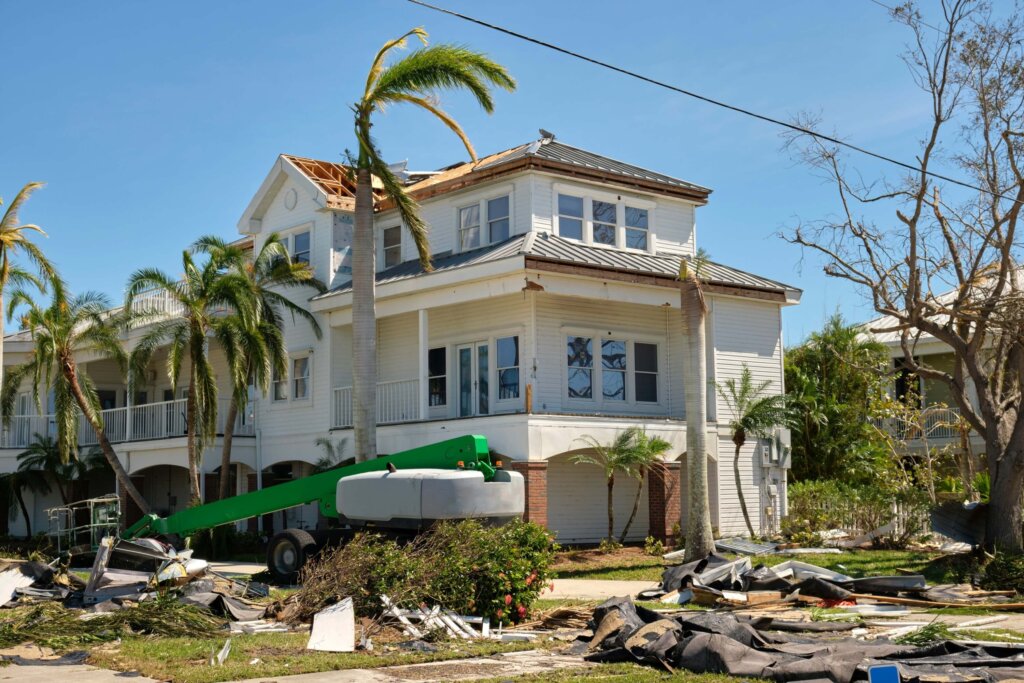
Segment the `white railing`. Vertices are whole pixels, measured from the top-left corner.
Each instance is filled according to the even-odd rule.
[[[902,416],[876,418],[871,421],[875,426],[902,441],[938,440],[959,438],[960,434],[959,428],[961,413],[959,408],[937,406],[920,410],[920,420],[910,420]]]
[[[110,409],[102,411],[104,430],[109,441],[115,443],[183,437],[187,435],[187,399],[169,401]],[[11,418],[10,426],[0,433],[0,448],[25,448],[39,435],[56,437],[56,427],[53,415],[30,416],[16,415]],[[235,421],[234,434],[238,436],[251,436],[255,433],[253,421],[250,415],[252,407],[247,407],[246,411],[240,411]],[[90,423],[79,417],[78,442],[80,446],[97,445],[99,441]],[[222,435],[230,400],[223,398],[219,400],[217,422],[217,433]]]
[[[378,383],[377,388],[377,424],[385,424],[407,422],[419,419],[419,380],[414,379]],[[332,428],[352,427],[353,422],[353,399],[352,386],[333,389]]]
[[[133,299],[132,312],[136,314],[150,314],[160,317],[165,316],[169,317],[182,315],[184,310],[182,303],[162,289],[152,289],[140,293]]]

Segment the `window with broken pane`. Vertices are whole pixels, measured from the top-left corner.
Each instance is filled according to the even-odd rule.
[[[606,339],[601,341],[602,351],[602,394],[605,400],[626,401],[626,373],[627,369],[626,350],[626,342]]]
[[[592,399],[593,370],[592,339],[588,337],[567,336],[567,362],[568,366],[567,383],[568,398]]]

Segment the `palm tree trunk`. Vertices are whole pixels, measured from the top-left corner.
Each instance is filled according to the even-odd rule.
[[[607,478],[607,506],[608,528],[607,539],[610,543],[614,541],[614,503],[613,499],[614,473]]]
[[[86,398],[77,378],[77,373],[74,365],[68,362],[64,364],[64,372],[80,410],[95,431],[100,448],[123,490],[133,499],[144,515],[152,514],[152,510],[148,503],[134,484],[115,453],[107,437],[103,426]]]
[[[196,366],[194,358],[189,375],[189,381],[186,404],[187,451],[191,505],[201,504],[201,488],[199,480],[196,430],[198,415],[195,392],[195,378]]]
[[[750,538],[754,539],[755,535],[750,518],[743,491],[741,474],[739,464],[741,449],[743,442],[739,440],[735,446],[733,467],[736,490],[742,513]]]
[[[4,345],[3,341],[4,333],[4,316],[3,312],[5,311],[4,303],[2,292],[0,292],[0,388],[4,387],[3,386],[4,370],[2,362]]]
[[[684,399],[686,416],[688,487],[681,487],[681,505],[689,504],[685,549],[685,561],[704,558],[714,550],[708,491],[708,467],[706,426],[707,420],[707,381],[705,324],[706,310],[699,282],[692,278],[686,278],[681,285],[681,314],[685,369],[684,384]]]
[[[25,503],[21,487],[17,483],[12,487],[21,510],[26,526],[27,537],[31,538],[32,534],[31,525],[31,521],[27,507]]]
[[[224,425],[219,484],[219,500],[223,500],[229,497],[229,493],[231,458],[234,425],[238,414],[239,408],[237,400],[233,393],[230,402]]]
[[[638,487],[631,513],[624,528],[619,540],[620,544],[625,542],[629,530],[637,514],[644,484],[644,478],[646,474],[642,469],[639,473],[638,482]]]
[[[377,336],[375,310],[375,243],[373,231],[373,202],[370,170],[361,167],[357,171],[356,205],[354,218],[352,279],[353,297],[352,307],[353,315],[352,367],[353,373],[353,421],[356,463],[377,457],[376,434],[376,420]]]

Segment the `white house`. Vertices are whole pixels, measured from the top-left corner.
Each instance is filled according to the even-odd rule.
[[[604,482],[598,468],[570,462],[583,447],[582,434],[608,442],[623,428],[638,424],[674,445],[665,469],[650,473],[631,537],[668,536],[678,519],[685,436],[678,266],[697,251],[696,210],[708,202],[709,189],[547,138],[433,172],[401,171],[429,226],[434,269],[425,273],[394,209],[382,201],[377,207],[378,447],[385,453],[465,434],[484,434],[495,451],[527,478],[527,517],[557,531],[560,542],[596,542],[606,526]],[[322,452],[313,443],[319,436],[345,442],[351,456],[352,391],[350,274],[354,187],[344,167],[334,163],[280,155],[237,224],[257,250],[270,233],[281,233],[295,258],[308,261],[331,290],[325,293],[289,291],[316,314],[323,330],[321,339],[301,320],[285,330],[291,368],[266,397],[257,396],[241,420],[233,458],[238,492],[307,474]],[[709,307],[708,374],[715,381],[738,376],[744,366],[782,392],[782,308],[799,302],[799,289],[714,262],[702,271]],[[157,507],[170,512],[187,501],[179,403],[155,361],[148,392],[130,398],[107,360],[84,363],[110,401],[109,425],[122,419],[119,453]],[[712,524],[724,535],[745,532],[732,473],[730,435],[717,427],[727,416],[725,407],[709,386]],[[756,525],[773,526],[785,509],[786,470],[750,442],[740,459],[744,493]],[[33,421],[45,423],[46,416],[15,418],[0,451],[0,471],[10,471]],[[259,522],[276,528],[317,524],[313,508],[280,513]],[[620,479],[616,487],[617,524],[623,524],[632,506],[637,483]],[[13,334],[4,363],[17,363],[28,342]],[[210,477],[219,464],[220,442],[205,455],[204,468]],[[46,501],[36,501],[36,530]],[[19,414],[35,412],[27,398]]]

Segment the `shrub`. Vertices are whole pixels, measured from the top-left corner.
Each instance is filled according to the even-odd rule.
[[[1020,594],[1024,594],[1024,555],[1014,555],[998,553],[985,567],[981,584],[982,588],[992,590],[1013,590]]]
[[[323,607],[351,596],[358,614],[373,615],[381,610],[380,595],[388,595],[396,604],[437,604],[462,614],[473,614],[507,622],[517,622],[526,617],[531,606],[550,579],[548,569],[557,548],[547,531],[535,524],[516,521],[500,527],[487,527],[474,520],[442,524],[405,545],[372,533],[361,534],[343,547],[326,551],[304,568],[300,580],[302,587],[298,593],[299,618],[308,619]]]
[[[644,551],[646,555],[655,556],[660,556],[665,554],[665,548],[663,542],[651,536],[646,536],[644,546]]]

